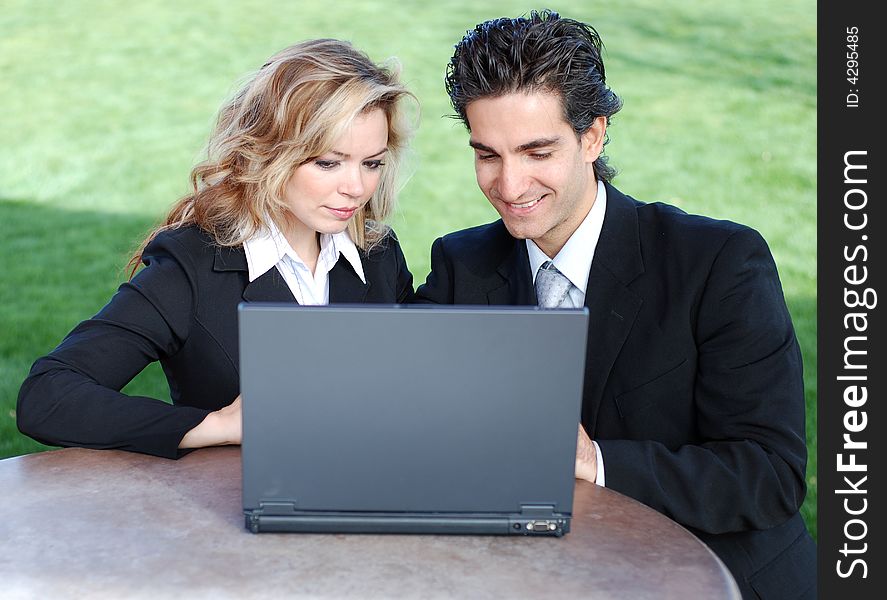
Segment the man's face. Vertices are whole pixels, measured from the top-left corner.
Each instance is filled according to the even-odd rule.
[[[478,185],[501,217],[511,235],[519,239],[531,239],[550,257],[554,257],[587,215],[595,199],[597,190],[592,163],[600,155],[605,132],[605,119],[601,116],[590,129],[578,139],[570,124],[564,119],[560,98],[553,94],[537,92],[533,93],[513,93],[498,97],[488,97],[473,101],[465,109],[471,131],[470,144],[475,149],[475,166]]]

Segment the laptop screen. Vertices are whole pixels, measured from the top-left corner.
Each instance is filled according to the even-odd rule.
[[[440,307],[422,309],[372,306],[315,306],[243,304],[240,309],[240,367],[243,402],[244,508],[257,508],[264,502],[292,502],[296,510],[424,513],[506,513],[519,511],[523,504],[548,504],[568,514],[573,499],[575,447],[585,364],[587,310],[539,310],[534,308]]]

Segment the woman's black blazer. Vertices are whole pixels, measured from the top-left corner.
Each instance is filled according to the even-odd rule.
[[[122,449],[173,458],[182,454],[176,449],[182,437],[209,413],[231,403],[239,393],[237,305],[244,301],[296,302],[278,270],[273,268],[250,284],[244,249],[218,247],[206,233],[193,226],[161,232],[146,248],[143,257],[144,267],[132,280],[121,285],[114,297],[96,316],[79,324],[52,353],[36,361],[19,393],[16,420],[21,431],[39,441],[51,445]],[[341,257],[329,274],[330,303],[402,303],[413,295],[412,277],[393,231],[376,247],[360,254],[367,283],[363,283],[346,259]],[[154,398],[123,395],[119,390],[152,361],[159,361],[169,382],[172,405]],[[306,344],[311,340],[293,340],[293,344]]]

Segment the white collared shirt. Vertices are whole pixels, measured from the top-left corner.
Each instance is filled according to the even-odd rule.
[[[347,232],[320,235],[320,250],[314,274],[292,248],[281,231],[269,218],[266,228],[244,242],[244,249],[247,261],[249,281],[253,281],[274,267],[280,272],[298,303],[302,305],[324,305],[329,303],[329,272],[335,265],[341,255],[349,262],[363,283],[367,283],[357,248]]]
[[[596,248],[602,229],[606,208],[606,189],[602,181],[598,180],[596,197],[590,212],[555,257],[550,258],[530,239],[525,240],[534,284],[537,273],[544,262],[551,260],[556,268],[573,283],[563,307],[580,308],[584,306],[589,275]],[[599,445],[592,439],[596,452],[597,471],[595,483],[605,487],[605,477],[603,459]]]
[[[550,259],[555,267],[574,284],[567,296],[573,308],[582,308],[584,304],[589,274],[597,243],[601,233],[606,209],[606,190],[602,181],[598,181],[596,198],[590,211],[583,221],[555,257],[550,258],[530,239],[525,240],[528,253],[533,283],[541,265]]]

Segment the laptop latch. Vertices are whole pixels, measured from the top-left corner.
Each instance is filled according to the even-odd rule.
[[[528,518],[550,518],[554,516],[554,505],[534,504],[523,504],[521,507],[521,516]]]
[[[274,501],[261,501],[259,504],[259,508],[258,512],[263,515],[291,515],[295,513],[296,509],[294,502]]]

